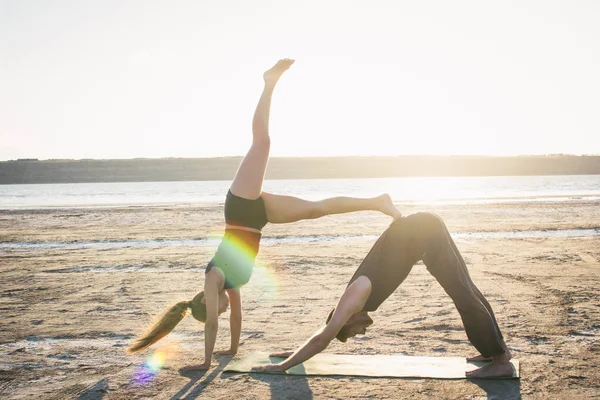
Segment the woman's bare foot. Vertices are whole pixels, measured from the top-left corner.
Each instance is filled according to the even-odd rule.
[[[210,369],[211,365],[210,363],[204,363],[202,364],[186,366],[180,369],[180,371],[186,372],[201,371],[205,371],[209,369]]]
[[[265,83],[275,84],[280,77],[296,60],[286,58],[278,61],[275,65],[264,73],[263,76]]]
[[[508,360],[502,361],[495,360],[490,363],[477,369],[466,373],[467,378],[482,378],[505,377],[512,377],[514,372],[512,364]]]
[[[392,200],[389,194],[384,194],[377,197],[377,200],[379,205],[378,209],[383,213],[392,217],[395,219],[399,218],[402,216],[401,212],[397,209]]]

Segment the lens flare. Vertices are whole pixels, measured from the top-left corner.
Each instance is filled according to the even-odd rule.
[[[158,348],[150,354],[145,362],[137,368],[132,379],[132,383],[136,385],[146,385],[153,381],[154,379],[166,363],[168,359],[172,358],[176,353],[178,349],[177,345],[173,343],[166,343]]]
[[[155,373],[159,371],[165,363],[166,358],[166,354],[164,352],[158,351],[157,351],[150,356],[146,363],[146,364],[150,371],[154,372]]]
[[[267,301],[276,299],[277,295],[279,294],[281,285],[278,278],[277,273],[274,269],[262,263],[257,263],[256,262],[252,279],[252,284],[259,288],[264,297]]]
[[[242,231],[230,231],[222,236],[220,244],[214,259],[218,266],[220,263],[234,265],[236,266],[228,271],[228,278],[233,286],[237,286],[237,284],[245,284],[250,276],[252,284],[260,288],[266,300],[273,300],[279,292],[280,284],[275,269],[267,265],[261,260],[256,258],[257,239],[250,233]]]

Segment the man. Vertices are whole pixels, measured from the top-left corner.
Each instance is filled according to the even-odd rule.
[[[428,269],[452,299],[462,319],[468,338],[481,355],[468,359],[472,361],[492,361],[467,375],[472,378],[511,376],[513,372],[512,366],[509,362],[511,356],[505,343],[490,305],[471,280],[464,261],[442,220],[436,215],[429,213],[416,213],[394,221],[376,242],[353,276],[335,308],[329,315],[326,326],[318,331],[295,352],[274,354],[289,357],[281,363],[258,367],[253,370],[270,372],[284,371],[322,352],[335,337],[344,342],[350,337],[364,333],[373,322],[368,312],[376,310],[406,278],[415,263],[422,259]]]

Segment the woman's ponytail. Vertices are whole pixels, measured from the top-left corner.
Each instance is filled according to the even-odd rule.
[[[192,302],[182,301],[169,308],[144,336],[135,340],[126,350],[129,355],[145,349],[158,341],[170,333],[185,316],[188,308]]]

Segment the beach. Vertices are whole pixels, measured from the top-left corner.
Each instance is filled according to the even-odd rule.
[[[219,355],[208,372],[180,372],[182,367],[204,361],[203,327],[188,315],[170,336],[146,352],[128,356],[124,349],[158,314],[178,300],[190,300],[204,285],[204,267],[215,251],[224,222],[222,205],[198,205],[0,210],[0,304],[3,319],[0,334],[0,396],[4,399],[79,399],[196,398],[223,399],[422,399],[588,399],[600,397],[600,291],[600,234],[600,208],[597,201],[576,200],[478,204],[404,205],[399,208],[406,215],[420,211],[432,211],[443,217],[465,259],[473,279],[492,306],[512,354],[521,362],[521,380],[454,380],[341,377],[309,377],[221,372],[233,357]],[[244,319],[238,359],[252,351],[292,351],[323,325],[326,317],[371,246],[392,220],[387,216],[369,211],[283,225],[266,225],[252,281],[242,289]],[[332,342],[325,352],[344,354],[399,354],[415,356],[469,356],[477,353],[468,341],[454,304],[420,262],[393,295],[372,316],[375,321],[366,334],[344,343]],[[220,316],[216,350],[229,348],[228,312]],[[143,369],[153,352],[163,354],[159,367],[144,375]]]

